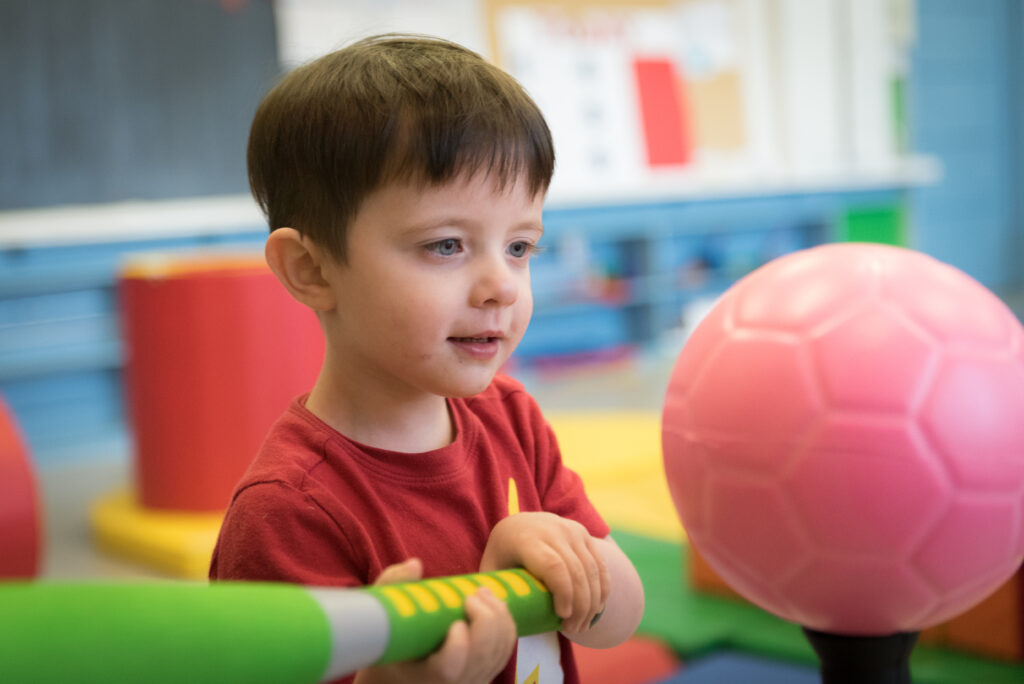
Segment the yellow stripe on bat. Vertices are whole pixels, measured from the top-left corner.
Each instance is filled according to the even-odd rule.
[[[416,613],[415,606],[409,596],[399,589],[395,587],[384,586],[381,589],[382,594],[391,602],[401,617],[410,617]]]
[[[462,606],[462,598],[458,592],[446,581],[435,579],[425,581],[425,584],[438,595],[445,606],[450,609],[456,609]]]
[[[426,588],[419,584],[409,584],[404,587],[420,607],[423,611],[430,613],[437,612],[440,608],[440,603],[437,597]]]
[[[523,597],[531,594],[531,588],[527,581],[522,577],[520,573],[510,570],[504,570],[497,573],[497,576],[507,584],[517,596]]]
[[[465,597],[472,595],[477,590],[478,585],[464,577],[452,577],[450,581],[461,594]]]
[[[472,577],[481,585],[488,588],[496,597],[504,601],[508,596],[508,592],[505,586],[500,582],[488,575],[479,574]]]

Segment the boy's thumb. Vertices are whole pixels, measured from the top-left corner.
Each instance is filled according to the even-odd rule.
[[[423,571],[422,562],[417,558],[410,558],[403,562],[389,566],[382,571],[375,582],[378,585],[404,582],[417,581],[422,578]]]

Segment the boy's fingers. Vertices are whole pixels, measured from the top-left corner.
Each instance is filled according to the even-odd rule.
[[[582,627],[587,629],[594,615],[599,611],[605,600],[604,593],[604,587],[602,581],[602,575],[603,565],[599,556],[593,555],[594,547],[588,543],[587,567],[590,591],[590,599],[589,612],[585,623]]]
[[[589,604],[589,588],[585,570],[578,556],[570,548],[560,560],[561,573],[566,578],[560,592],[556,587],[549,587],[556,598],[556,612],[563,618],[562,629],[571,633],[576,631],[581,620],[581,615]],[[558,610],[560,604],[563,608]]]
[[[575,631],[579,632],[585,629],[596,609],[595,602],[599,600],[599,586],[594,586],[592,581],[596,576],[596,565],[592,570],[588,560],[585,556],[580,562],[580,566],[583,576],[577,604],[577,613]]]
[[[574,580],[571,570],[563,561],[550,565],[550,571],[542,575],[554,599],[555,613],[564,621],[570,618],[574,611],[574,597],[575,591]]]
[[[481,587],[466,600],[466,614],[472,628],[479,622],[488,621],[483,626],[489,629],[492,625],[496,625],[500,628],[504,626],[498,618],[501,613],[508,613],[506,604],[495,596],[487,587]]]
[[[575,579],[568,563],[568,559],[555,551],[552,547],[545,545],[534,550],[525,566],[538,577],[542,580],[550,592],[553,599],[555,613],[563,622],[563,630],[565,627],[564,621],[572,616],[574,608],[574,601],[573,596]]]
[[[599,547],[593,537],[587,539],[587,546],[592,563],[592,570],[593,574],[591,578],[592,596],[592,613],[585,628],[589,628],[593,623],[596,615],[603,611],[609,597],[611,581],[609,572]]]
[[[473,666],[473,672],[477,674],[488,673],[487,680],[491,679],[501,670],[511,657],[516,638],[516,627],[506,604],[485,588],[481,588],[466,600],[466,614],[469,621],[469,642],[472,653],[477,654],[478,660]]]
[[[602,552],[596,540],[592,537],[587,540],[588,546],[599,567],[600,584],[601,588],[600,594],[601,598],[600,603],[602,607],[606,604],[610,595],[611,587],[611,577]]]
[[[563,627],[567,632],[576,633],[588,629],[595,622],[595,618],[603,609],[606,603],[610,584],[609,576],[599,549],[589,536],[582,540],[578,540],[565,559],[573,581],[572,612],[569,620],[564,623]]]
[[[574,565],[579,568],[578,587],[573,624],[573,631],[577,632],[587,629],[594,615],[600,610],[602,602],[601,567],[599,563],[600,559],[593,554],[593,548],[588,537],[586,541],[582,541],[574,548],[575,554]]]
[[[609,600],[611,593],[611,575],[606,563],[604,563],[603,558],[600,566],[602,591],[601,592],[601,604],[602,610]]]
[[[469,655],[470,645],[469,627],[465,621],[459,620],[450,625],[443,647],[428,658],[429,667],[440,675],[443,681],[454,681],[462,674],[466,667]]]

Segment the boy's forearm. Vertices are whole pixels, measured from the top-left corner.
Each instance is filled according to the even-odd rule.
[[[643,615],[644,607],[644,592],[639,576],[631,562],[610,536],[596,540],[603,555],[610,576],[611,586],[609,597],[604,610],[600,617],[590,629],[575,633],[564,633],[567,638],[583,646],[595,648],[609,648],[623,642],[633,635]]]

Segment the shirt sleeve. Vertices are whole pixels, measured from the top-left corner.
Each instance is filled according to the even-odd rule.
[[[307,494],[283,482],[271,481],[251,485],[237,493],[225,516],[211,562],[210,579],[287,582],[318,586],[357,586],[362,585],[352,559],[356,558],[348,540],[334,520]]]

